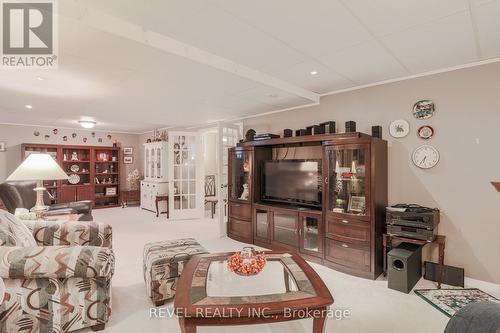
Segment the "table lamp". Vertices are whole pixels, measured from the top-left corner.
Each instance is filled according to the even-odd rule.
[[[37,218],[41,218],[48,211],[48,207],[44,205],[43,196],[44,191],[46,190],[43,185],[43,181],[69,179],[68,175],[63,170],[49,154],[30,154],[12,174],[7,179],[7,181],[36,181],[37,185],[34,190],[36,193],[36,205],[30,210],[36,213]]]

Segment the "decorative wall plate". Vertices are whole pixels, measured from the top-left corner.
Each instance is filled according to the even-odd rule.
[[[433,101],[429,100],[422,100],[417,102],[416,102],[413,107],[413,114],[415,118],[422,120],[422,119],[426,119],[432,117],[435,111],[435,106]]]
[[[394,120],[389,126],[389,132],[392,137],[397,138],[401,138],[406,137],[409,133],[410,129],[410,125],[409,124],[406,120],[401,119],[399,120]]]
[[[439,152],[435,147],[427,145],[423,145],[415,149],[412,155],[412,160],[415,165],[420,168],[425,169],[429,169],[435,166],[439,162],[440,156]]]
[[[70,170],[73,172],[78,172],[80,169],[79,165],[75,164],[73,164],[72,166],[71,164]]]
[[[434,132],[434,128],[428,125],[423,125],[418,129],[417,134],[419,138],[426,140],[430,139],[433,136]]]
[[[68,182],[73,185],[75,185],[79,183],[80,181],[80,176],[77,174],[73,174],[69,175],[69,177]]]

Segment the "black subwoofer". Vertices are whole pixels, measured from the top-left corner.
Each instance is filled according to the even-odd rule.
[[[401,243],[400,245],[392,249],[388,254],[387,263],[388,261],[388,288],[407,293],[409,293],[421,277],[422,276],[421,257],[421,246],[408,243]]]

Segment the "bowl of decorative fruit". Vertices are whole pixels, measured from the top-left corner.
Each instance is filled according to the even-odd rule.
[[[262,253],[257,253],[253,247],[246,247],[241,251],[235,253],[229,257],[228,262],[228,268],[233,272],[239,275],[244,276],[251,276],[260,273],[266,264],[267,261],[265,255]]]

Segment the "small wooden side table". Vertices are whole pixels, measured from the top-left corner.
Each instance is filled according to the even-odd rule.
[[[413,239],[405,237],[395,236],[383,234],[383,273],[385,277],[387,274],[387,255],[388,251],[387,248],[392,248],[392,241],[397,240],[403,242],[415,244],[422,246],[432,243],[437,244],[439,249],[438,268],[438,289],[440,289],[443,277],[444,269],[445,247],[446,236],[442,235],[437,235],[434,241],[429,241]]]
[[[156,217],[159,217],[159,202],[164,201],[168,202],[167,203],[167,212],[166,210],[167,218],[168,220],[169,216],[169,207],[168,209],[169,203],[169,198],[168,194],[163,194],[165,195],[157,195],[155,200],[156,212]]]
[[[120,192],[121,196],[121,200],[122,208],[124,208],[128,206],[129,204],[129,202],[140,202],[140,190],[125,190]]]

